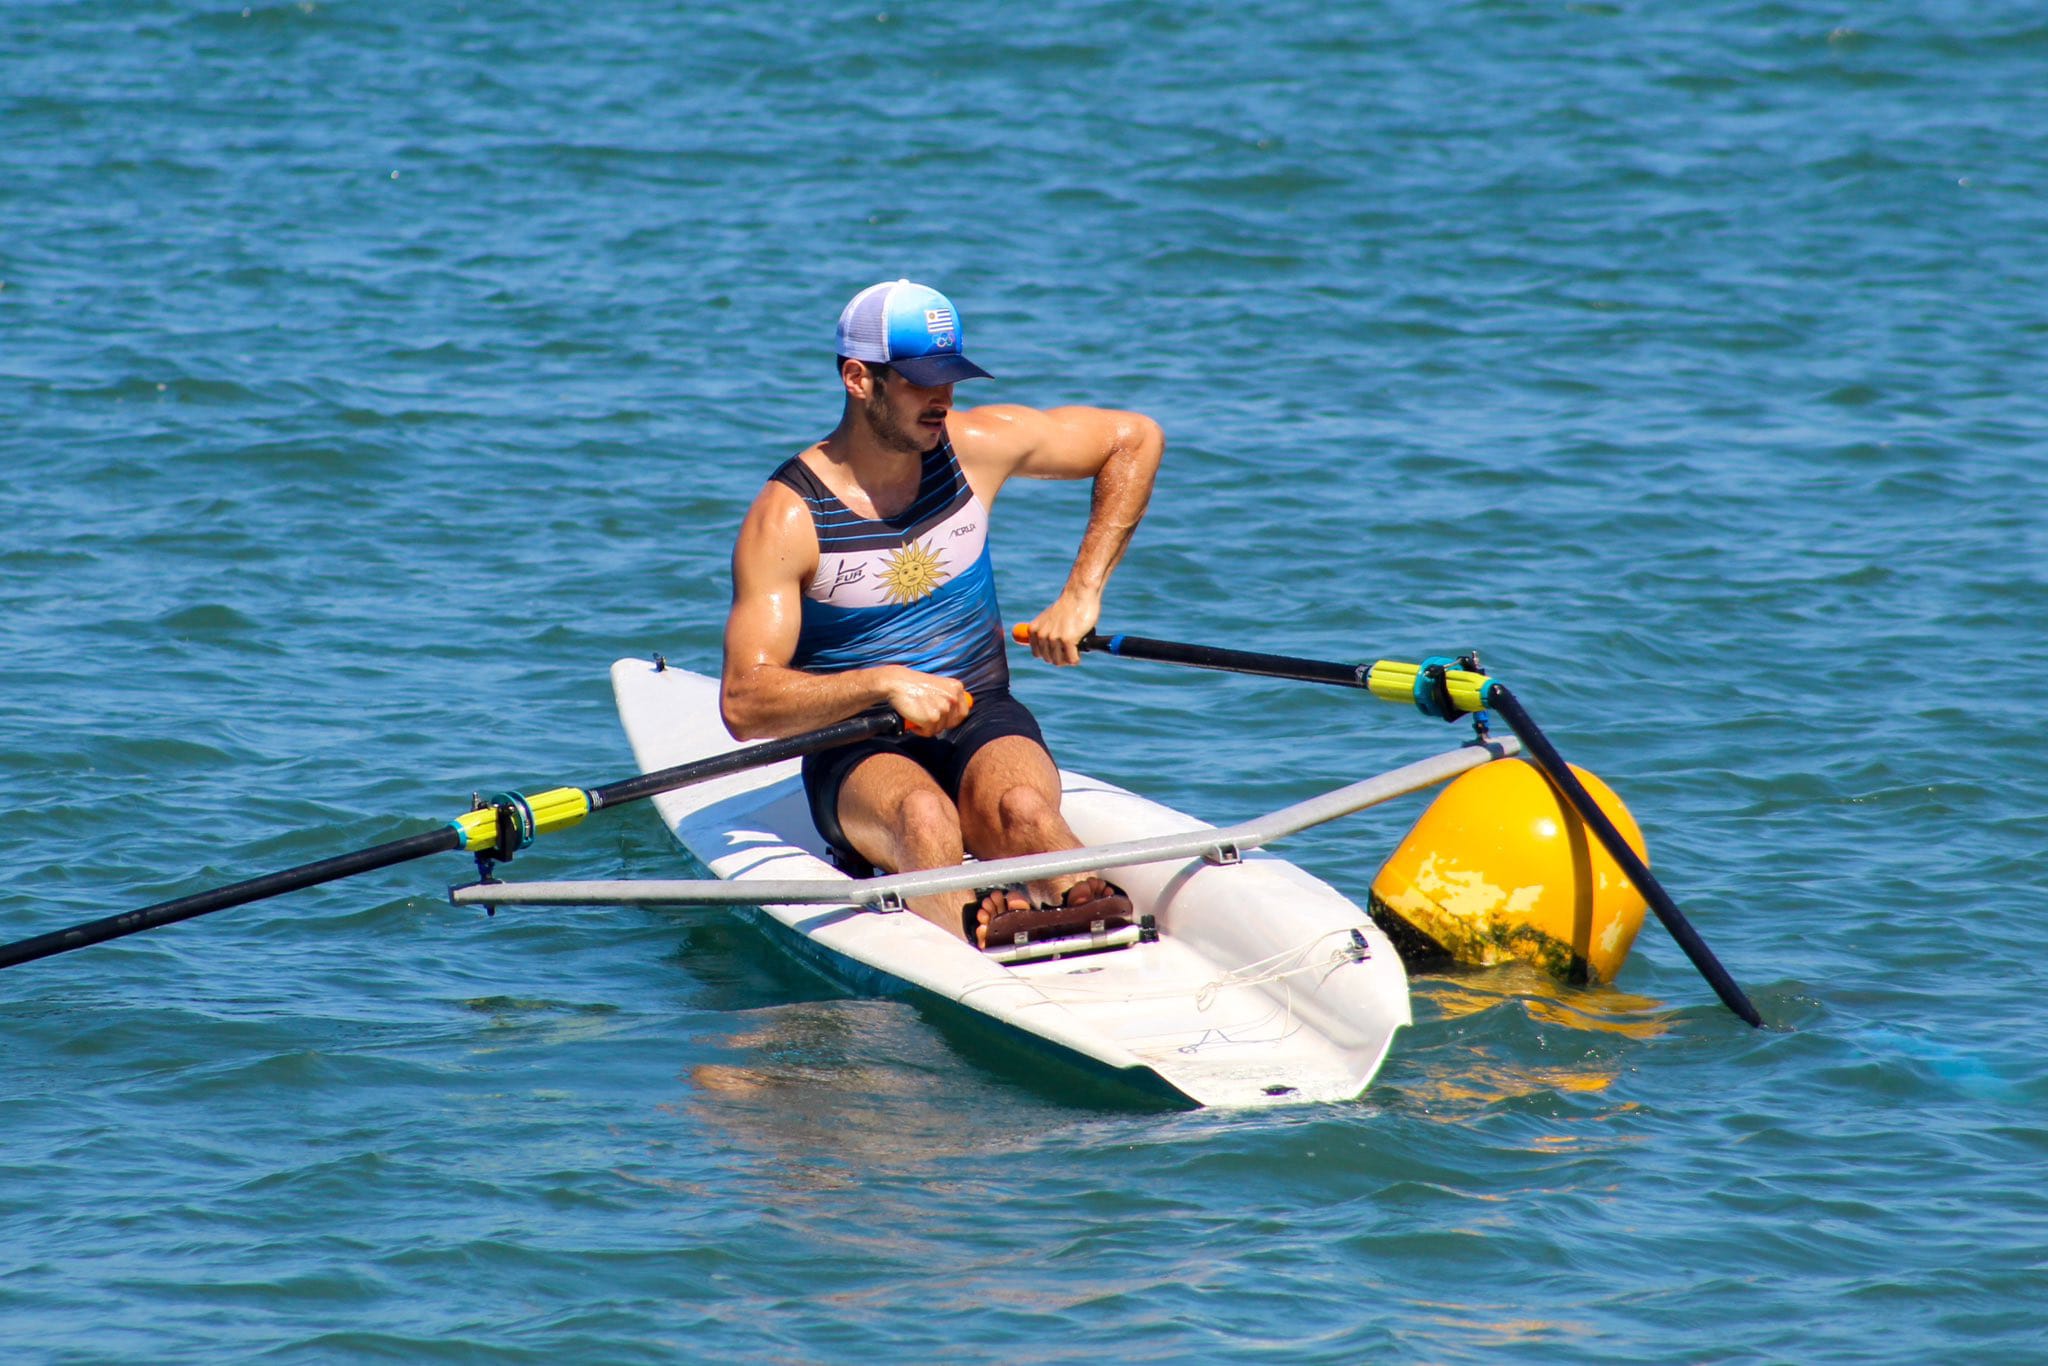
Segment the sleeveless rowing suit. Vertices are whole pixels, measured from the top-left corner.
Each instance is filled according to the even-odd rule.
[[[1009,677],[987,537],[987,512],[966,478],[947,440],[923,456],[918,490],[909,508],[894,518],[865,518],[849,508],[797,457],[785,462],[771,477],[802,496],[811,512],[820,552],[818,572],[804,588],[800,634],[791,666],[804,671],[829,673],[893,663],[958,680],[975,696],[1008,688]]]
[[[1030,711],[1008,694],[1009,674],[987,536],[987,512],[964,475],[948,440],[922,458],[919,487],[910,507],[894,518],[865,518],[849,508],[798,458],[789,459],[770,476],[805,499],[819,542],[819,571],[804,587],[799,637],[790,667],[823,674],[892,663],[959,680],[975,698],[967,721],[942,735],[881,737],[812,754],[803,762],[803,781],[813,820],[842,870],[861,877],[874,871],[841,831],[837,815],[838,788],[853,768],[876,752],[900,753],[918,763],[956,800],[967,764],[981,747],[1004,736],[1021,735],[1043,746],[1043,737]]]

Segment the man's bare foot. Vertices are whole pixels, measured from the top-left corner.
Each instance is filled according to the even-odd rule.
[[[966,904],[963,908],[963,931],[970,942],[985,948],[988,943],[987,928],[992,921],[1018,913],[1028,912],[1033,908],[1022,887],[1012,887],[990,889],[982,894],[979,901]]]
[[[1122,917],[1127,924],[1132,913],[1132,905],[1129,897],[1124,891],[1100,876],[1089,875],[1068,887],[1062,897],[1062,908],[1105,912],[1111,917]]]

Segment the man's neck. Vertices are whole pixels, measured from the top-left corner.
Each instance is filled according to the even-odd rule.
[[[818,445],[819,452],[825,459],[846,470],[865,488],[884,487],[905,477],[910,471],[921,469],[924,456],[881,441],[872,429],[849,413]]]

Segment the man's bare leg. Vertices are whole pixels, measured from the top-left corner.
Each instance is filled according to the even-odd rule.
[[[1024,736],[1010,735],[993,740],[975,753],[962,776],[959,813],[966,848],[984,860],[1079,848],[1080,842],[1061,814],[1058,772],[1046,750]],[[1033,895],[1054,902],[1077,878],[1070,875],[1031,884]]]
[[[843,834],[858,853],[883,871],[892,873],[957,866],[964,853],[960,816],[952,801],[921,766],[898,753],[876,753],[857,764],[841,783],[836,808]],[[955,935],[965,937],[960,907],[969,899],[965,893],[941,893],[906,899],[908,908]]]
[[[1024,736],[1006,736],[988,743],[972,757],[962,778],[959,812],[966,848],[983,860],[1080,848],[1082,844],[1061,813],[1058,771],[1046,749]],[[1061,906],[1071,889],[1079,900],[1091,900],[1112,890],[1100,876],[1085,873],[1063,875],[1030,883],[1030,896],[1043,904]],[[1017,900],[992,896],[981,907],[982,924],[1006,906],[1017,907]]]

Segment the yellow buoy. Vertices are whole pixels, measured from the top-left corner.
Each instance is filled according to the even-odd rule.
[[[1446,788],[1417,821],[1374,879],[1369,909],[1410,962],[1419,965],[1444,957],[1470,967],[1524,960],[1570,981],[1612,981],[1627,957],[1646,910],[1646,901],[1534,763],[1504,759],[1470,771]],[[1596,775],[1572,766],[1592,797],[1648,865],[1641,831],[1619,798]]]

